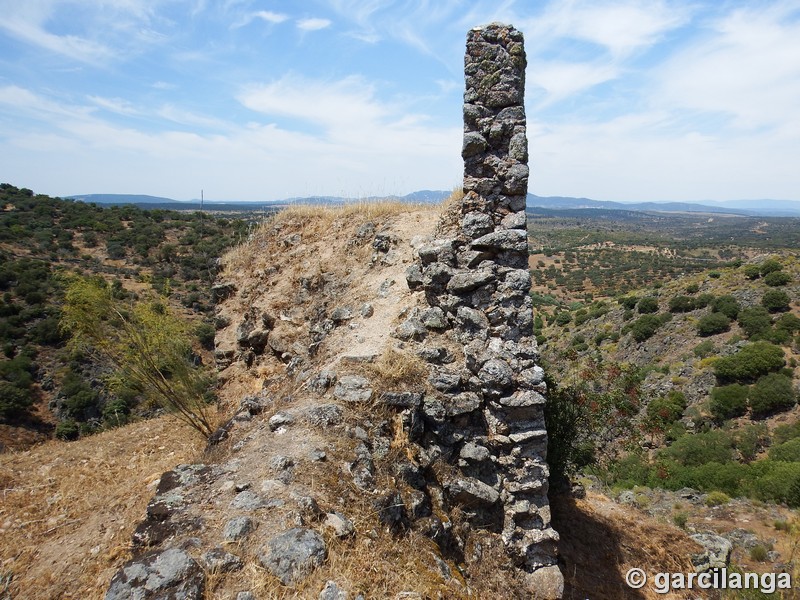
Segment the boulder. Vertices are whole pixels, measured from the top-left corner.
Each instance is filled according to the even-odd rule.
[[[279,579],[283,585],[289,585],[304,578],[315,568],[321,565],[326,558],[327,550],[323,538],[313,530],[301,527],[293,528],[270,539],[259,553],[258,558],[263,567]]]
[[[149,598],[195,600],[202,600],[204,596],[205,576],[203,569],[185,550],[173,548],[165,550],[148,552],[126,563],[112,578],[104,600],[129,600],[133,598]]]

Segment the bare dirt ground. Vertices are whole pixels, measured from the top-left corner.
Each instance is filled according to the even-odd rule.
[[[81,599],[102,598],[112,573],[128,558],[131,535],[162,473],[179,463],[191,461],[203,447],[202,439],[187,427],[170,416],[130,425],[73,442],[50,441],[26,451],[0,453],[0,575],[14,577],[10,589],[12,598],[46,600],[57,598]]]

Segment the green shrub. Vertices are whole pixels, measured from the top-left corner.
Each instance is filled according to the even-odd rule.
[[[688,520],[688,516],[689,516],[687,511],[678,511],[673,516],[673,523],[678,527],[685,530]]]
[[[791,378],[779,373],[770,373],[760,378],[751,388],[749,394],[749,402],[754,417],[764,417],[774,413],[787,410],[796,404],[795,394]]]
[[[750,424],[734,432],[734,446],[739,452],[742,459],[746,462],[751,462],[756,458],[757,454],[769,441],[768,429],[764,424]]]
[[[792,424],[780,425],[775,428],[773,432],[773,441],[776,445],[796,438],[800,438],[800,420]]]
[[[788,310],[789,308],[790,299],[787,293],[783,290],[771,289],[764,293],[761,303],[770,313],[781,312]]]
[[[629,310],[633,310],[638,302],[638,298],[634,296],[625,296],[627,297],[622,297],[618,299],[619,304],[624,308]]]
[[[651,314],[645,314],[632,323],[630,331],[633,337],[637,342],[642,342],[648,339],[654,335],[658,328],[662,325],[662,321],[658,316]]]
[[[712,491],[706,496],[705,504],[710,507],[723,505],[728,503],[730,501],[730,497],[723,492],[719,491]]]
[[[762,334],[771,328],[772,321],[769,312],[762,306],[755,306],[746,308],[740,311],[737,319],[740,326],[749,338]]]
[[[732,460],[732,445],[731,440],[727,433],[714,429],[706,432],[683,436],[677,440],[669,447],[663,450],[659,456],[673,460],[683,466],[689,467],[702,465],[713,462],[722,464]]]
[[[33,399],[29,389],[20,387],[4,380],[0,380],[0,422],[7,422],[23,416],[28,412],[33,403]]]
[[[705,340],[697,345],[693,350],[694,355],[699,358],[705,358],[714,354],[718,351],[717,350],[712,340]]]
[[[751,464],[751,475],[748,482],[748,492],[759,500],[770,502],[785,503],[794,508],[800,506],[800,462],[783,462],[766,459]]]
[[[713,417],[718,421],[724,421],[733,418],[742,416],[746,413],[747,409],[748,387],[738,384],[733,384],[721,387],[716,387],[711,390],[710,410]]]
[[[725,332],[730,329],[730,319],[724,314],[720,312],[713,312],[704,316],[697,322],[697,331],[699,335],[705,337]]]
[[[749,555],[750,559],[756,562],[766,562],[768,555],[768,550],[762,545],[759,544],[752,547],[749,551]]]
[[[779,271],[783,268],[782,264],[778,261],[774,259],[769,259],[761,263],[760,269],[760,273],[763,277],[771,273]]]
[[[783,271],[774,271],[765,276],[763,281],[769,286],[774,287],[784,286],[792,281],[792,277],[787,273]]]
[[[77,423],[72,418],[58,423],[55,430],[55,436],[59,439],[69,441],[77,439],[80,434],[80,429]]]
[[[767,342],[760,341],[746,345],[736,354],[718,359],[714,365],[716,377],[722,381],[737,381],[744,382],[751,381],[772,371],[779,371],[785,364],[783,349]]]
[[[564,326],[571,322],[572,318],[571,313],[563,311],[558,313],[555,317],[555,323],[560,326]]]
[[[744,266],[743,271],[746,278],[750,280],[754,280],[758,279],[761,275],[760,266],[756,264],[749,264]]]
[[[736,319],[740,308],[738,301],[731,295],[724,295],[714,299],[711,303],[712,312],[718,313],[722,313],[730,319]]]
[[[686,293],[691,295],[696,294],[699,290],[699,285],[695,283],[691,284],[689,284],[685,289]]]
[[[718,271],[710,271],[708,274],[709,277],[713,279],[718,279],[721,277],[721,273]]]
[[[649,296],[650,297],[645,297],[640,300],[637,305],[637,309],[640,314],[650,314],[658,312],[659,306],[657,297]]]
[[[780,316],[774,323],[776,329],[783,330],[791,334],[800,331],[800,318],[791,313],[787,313]]]
[[[200,343],[205,349],[210,350],[214,349],[215,335],[215,329],[212,323],[204,322],[198,325],[195,330],[195,333]],[[541,330],[541,323],[540,328]]]
[[[651,469],[646,459],[643,455],[636,453],[631,453],[609,466],[609,472],[614,482],[622,487],[626,487],[630,488],[636,485],[646,485],[650,479],[651,473]]]
[[[704,308],[713,302],[715,298],[714,294],[707,293],[703,293],[705,294],[701,294],[695,298],[695,302],[696,308]]]
[[[678,295],[670,299],[668,308],[670,313],[683,313],[692,311],[696,307],[694,299],[688,296]]]
[[[774,461],[791,462],[800,462],[800,438],[796,438],[772,447],[769,451],[769,458]]]
[[[647,420],[649,427],[653,428],[662,429],[681,418],[687,405],[687,403],[684,393],[672,390],[667,396],[656,398],[650,401],[647,407]]]

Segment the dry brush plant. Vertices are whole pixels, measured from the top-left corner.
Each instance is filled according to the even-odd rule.
[[[149,401],[175,415],[205,437],[209,437],[215,430],[210,401],[213,388],[213,372],[209,369],[192,363],[191,341],[188,324],[173,314],[165,303],[156,298],[129,303],[114,297],[112,288],[101,279],[73,276],[66,280],[66,292],[60,327],[70,335],[69,348],[87,352],[101,363],[113,366],[115,373],[105,380],[110,390],[123,383],[136,389]]]

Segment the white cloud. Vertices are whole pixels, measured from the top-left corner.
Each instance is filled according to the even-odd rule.
[[[272,24],[279,24],[289,19],[288,15],[265,10],[248,13],[241,16],[242,17],[230,26],[233,28],[239,28],[247,25],[257,19]]]
[[[786,3],[769,9],[740,9],[715,22],[711,31],[706,37],[676,53],[654,76],[657,85],[656,100],[677,110],[687,109],[727,115],[737,128],[752,129],[762,127],[789,127],[797,136],[800,119],[797,108],[800,101],[800,21]]]
[[[88,99],[94,104],[101,108],[118,114],[131,116],[141,114],[129,101],[119,98],[106,98],[95,96],[88,96]]]
[[[343,127],[366,121],[370,122],[377,121],[386,116],[388,110],[374,99],[375,93],[374,87],[359,77],[352,76],[336,81],[312,80],[296,76],[286,76],[280,79],[264,85],[251,86],[238,95],[241,103],[252,110],[269,115],[297,118],[332,128]]]
[[[344,103],[361,101],[352,110],[361,111],[360,117],[348,110],[333,118],[324,116],[322,109],[313,109],[308,118],[324,126],[325,132],[314,135],[281,127],[275,123],[239,125],[227,122],[216,130],[220,133],[197,133],[162,129],[156,132],[115,124],[96,113],[92,107],[65,106],[27,90],[13,87],[0,88],[0,101],[5,113],[37,119],[38,125],[0,132],[0,140],[6,151],[1,166],[18,181],[39,181],[37,171],[42,163],[50,164],[47,181],[37,191],[61,196],[100,190],[133,190],[180,199],[194,197],[201,186],[216,198],[254,200],[277,199],[293,195],[336,194],[358,196],[405,193],[421,188],[449,189],[461,178],[461,127],[438,127],[419,115],[406,115],[400,108],[376,102],[370,85],[356,77],[332,83],[303,79],[281,81],[271,89],[299,102],[304,90],[322,106],[331,101],[334,109],[345,109]],[[258,90],[244,100],[262,102],[264,110],[302,118],[303,107],[290,108],[291,102],[273,104],[262,99]],[[194,117],[164,106],[159,112],[161,117],[187,122]]]
[[[301,19],[296,22],[298,28],[304,31],[314,31],[324,29],[328,27],[333,23],[330,20],[322,18],[307,18],[305,19]]]
[[[254,13],[254,17],[255,17],[270,23],[280,23],[286,21],[288,18],[288,16],[284,14],[276,13],[270,11],[266,11],[262,10]]]

